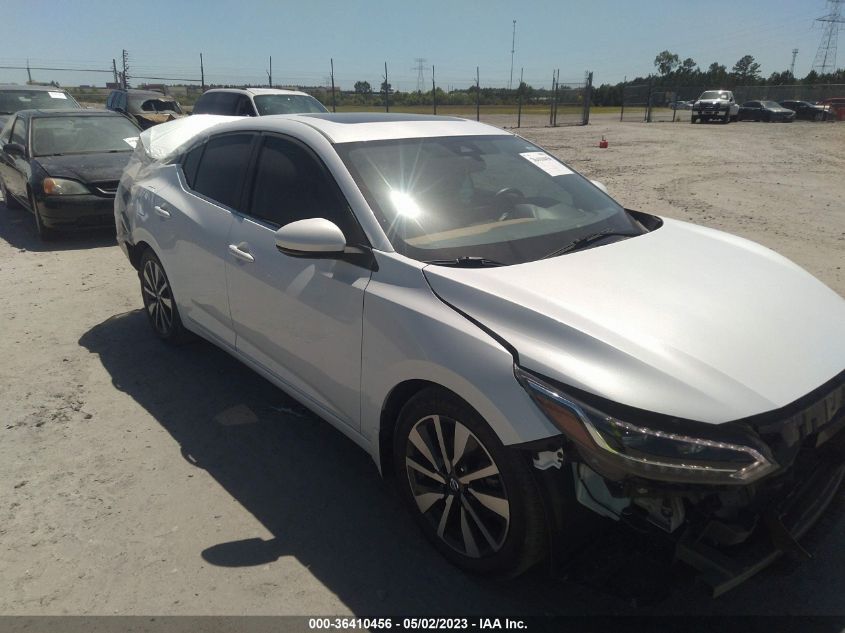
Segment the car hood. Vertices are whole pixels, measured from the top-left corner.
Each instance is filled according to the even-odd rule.
[[[447,303],[493,331],[516,349],[522,367],[613,401],[646,410],[709,423],[721,423],[784,407],[845,369],[845,300],[791,261],[755,243],[714,230],[666,219],[662,227],[648,234],[549,259],[500,268],[463,269],[429,265],[423,271],[434,292]]]
[[[84,182],[98,182],[110,180],[118,181],[133,152],[107,152],[102,154],[68,154],[64,156],[36,156],[35,159],[48,174],[54,178],[70,178]]]
[[[694,103],[699,104],[710,105],[717,104],[729,104],[730,102],[724,99],[705,99],[703,100],[699,100]]]

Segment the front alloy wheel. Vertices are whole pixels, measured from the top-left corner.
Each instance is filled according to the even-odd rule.
[[[437,415],[429,415],[416,423],[410,432],[406,446],[405,464],[411,491],[418,509],[442,541],[461,555],[477,559],[499,551],[507,535],[510,517],[510,504],[500,469],[479,439],[461,422]]]
[[[540,497],[524,456],[504,446],[477,412],[460,399],[438,388],[429,388],[417,394],[402,409],[394,441],[394,466],[400,493],[426,536],[445,557],[464,570],[513,576],[526,570],[543,555],[546,541],[546,529]]]

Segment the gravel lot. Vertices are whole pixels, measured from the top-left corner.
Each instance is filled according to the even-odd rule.
[[[0,318],[3,324],[0,372],[0,487],[0,614],[353,614],[361,616],[408,614],[647,614],[651,613],[845,615],[842,570],[845,566],[845,490],[808,538],[807,545],[816,558],[797,566],[783,561],[714,602],[682,571],[656,583],[664,597],[650,606],[634,606],[645,572],[630,563],[625,538],[614,532],[595,554],[596,569],[555,580],[540,572],[506,583],[466,576],[447,565],[423,540],[365,453],[223,352],[202,342],[171,350],[153,338],[143,317],[137,277],[109,234],[71,237],[50,245],[39,244],[30,214],[0,208]],[[845,296],[845,124],[624,124],[598,116],[585,128],[525,129],[521,132],[606,186],[624,205],[729,231],[757,241],[789,257]],[[596,147],[602,134],[610,141],[608,150]]]

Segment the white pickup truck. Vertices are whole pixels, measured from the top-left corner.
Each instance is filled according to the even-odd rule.
[[[709,90],[702,93],[692,106],[691,123],[695,123],[699,120],[703,122],[714,120],[718,120],[725,124],[738,119],[739,107],[735,100],[732,92],[725,90]]]

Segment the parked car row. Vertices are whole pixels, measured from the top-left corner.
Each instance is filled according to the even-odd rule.
[[[105,110],[86,110],[64,89],[47,86],[2,85],[0,91],[0,191],[9,208],[22,207],[32,212],[39,237],[44,240],[56,238],[59,231],[80,227],[113,226],[112,206],[118,181],[140,132],[155,125],[183,117],[184,112],[176,99],[160,92],[145,90],[113,90],[108,96]],[[236,116],[259,116],[305,112],[323,113],[327,111],[320,102],[304,92],[274,89],[214,89],[203,93],[194,109],[195,113]]]
[[[772,122],[777,121],[790,122],[796,119],[815,121],[823,121],[832,120],[838,117],[837,102],[842,101],[841,107],[845,112],[845,100],[829,99],[818,104],[795,100],[786,100],[779,102],[771,100],[751,100],[738,105],[732,92],[725,90],[711,90],[703,93],[692,105],[691,123],[717,121],[728,124],[732,121],[759,121]],[[669,105],[674,109],[682,109],[686,107],[686,102],[676,101]]]

